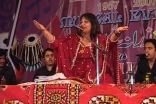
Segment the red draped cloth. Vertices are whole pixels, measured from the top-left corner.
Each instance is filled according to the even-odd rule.
[[[57,72],[62,72],[67,77],[78,77],[85,81],[85,82],[90,84],[95,83],[96,83],[96,66],[95,53],[96,47],[92,44],[85,46],[81,43],[80,38],[77,34],[72,34],[74,35],[70,35],[63,38],[58,38],[52,43],[52,47],[54,48],[56,54],[57,64]],[[109,53],[110,53],[110,56],[108,56],[100,51],[99,49],[99,62],[100,84],[109,83],[117,83],[119,84],[123,82],[123,80],[120,69],[119,70],[118,59],[118,53],[117,42],[111,42],[107,37],[102,34],[98,34],[97,36],[98,38],[99,44],[101,47],[103,49]],[[91,41],[95,42],[96,40],[94,39]]]

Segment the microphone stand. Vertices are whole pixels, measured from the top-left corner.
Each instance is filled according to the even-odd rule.
[[[128,93],[132,94],[133,92],[132,87],[134,83],[133,76],[134,78],[133,74],[134,76],[133,64],[131,64],[130,67],[130,71],[128,71],[129,76],[130,74],[129,78],[126,83],[128,83],[129,85],[129,89],[124,91],[127,93]],[[135,68],[135,67],[134,66],[134,68]],[[131,83],[129,83],[129,82],[130,82]]]
[[[99,56],[98,58],[99,54],[99,49],[101,51],[108,56],[110,56],[110,54],[101,48],[98,44],[98,37],[96,37],[96,43],[92,41],[90,40],[92,39],[90,39],[82,34],[80,34],[90,42],[92,43],[90,44],[93,44],[96,48],[96,78],[97,76],[96,80],[98,81],[96,81],[99,86],[100,81],[99,68]],[[93,83],[94,85],[94,82]]]
[[[100,84],[100,80],[99,69],[99,56],[98,58],[99,54],[99,50],[100,49],[96,48],[96,70],[97,74],[96,72],[97,82],[98,86]],[[97,37],[96,39],[96,43],[98,46],[99,41]]]
[[[129,84],[129,89],[128,90],[124,90],[124,92],[132,94],[133,93],[135,93],[139,91],[137,90],[133,90],[134,78],[134,70],[135,70],[137,66],[139,61],[138,60],[136,64],[133,68],[133,64],[132,63],[130,68],[131,70],[126,73],[130,75],[130,76],[126,83],[127,84]]]
[[[139,59],[138,57],[137,62],[133,68],[133,64],[131,64],[131,69],[130,67],[131,70],[126,73],[130,75],[130,76],[128,80],[126,82],[127,85],[129,82],[132,84],[134,84],[134,79],[133,81],[134,75],[134,71],[136,68],[139,62],[142,58],[141,55],[145,56],[144,55],[146,56],[146,54],[140,54],[135,56],[139,56]],[[131,80],[132,81],[130,81],[130,80]]]
[[[133,81],[134,75],[134,69],[135,69],[137,65],[137,63],[133,69],[133,64],[131,64],[130,69],[131,70],[126,73],[130,75],[130,76],[127,81],[126,84],[130,83],[131,84],[133,85],[134,83],[134,79]]]
[[[98,44],[92,41],[90,40],[92,39],[90,39],[82,34],[80,34],[84,37],[90,42],[98,49],[108,56],[110,56],[110,54],[106,51],[101,48]]]

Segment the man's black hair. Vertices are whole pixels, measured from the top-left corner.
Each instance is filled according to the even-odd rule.
[[[156,39],[146,39],[144,42],[144,44],[148,43],[152,43],[154,46],[156,51]]]
[[[43,51],[42,56],[44,59],[46,51],[50,51],[53,52],[53,49],[51,48],[47,48]]]
[[[0,49],[0,56],[6,56],[6,50],[4,49]]]

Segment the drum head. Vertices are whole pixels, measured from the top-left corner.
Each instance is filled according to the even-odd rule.
[[[27,46],[31,46],[36,45],[39,40],[40,42],[40,39],[38,35],[36,34],[29,34],[29,35],[25,37],[24,42],[25,45]]]
[[[7,49],[8,49],[7,46],[7,44],[9,40],[8,41],[9,33],[7,32],[3,33],[0,33],[0,48]],[[17,37],[15,36],[13,41],[12,50],[12,51],[16,50],[19,44]]]

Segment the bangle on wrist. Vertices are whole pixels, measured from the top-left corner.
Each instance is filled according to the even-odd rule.
[[[111,42],[117,42],[118,40],[119,39],[113,40],[110,39]]]
[[[43,29],[45,30],[40,30],[43,32],[47,29]]]
[[[121,34],[120,32],[118,33],[117,34],[115,30],[114,33],[118,38]]]
[[[121,34],[122,33],[115,33],[115,34],[118,38]]]
[[[52,40],[46,42],[50,43],[53,43],[55,40],[55,35]]]

